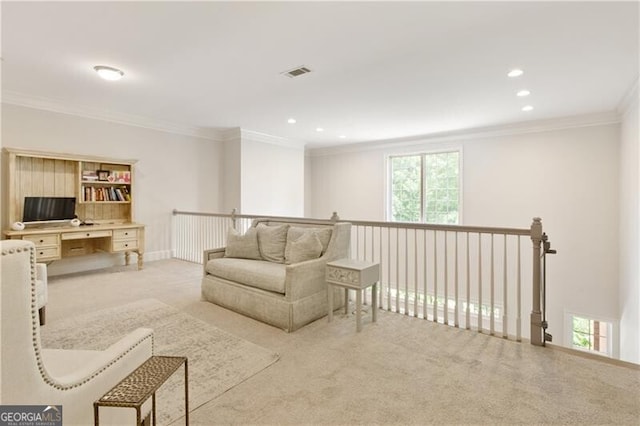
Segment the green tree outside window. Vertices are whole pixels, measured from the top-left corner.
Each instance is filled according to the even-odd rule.
[[[442,224],[457,224],[459,220],[459,151],[402,156],[390,157],[391,183],[391,215],[392,221],[407,222],[420,222]]]

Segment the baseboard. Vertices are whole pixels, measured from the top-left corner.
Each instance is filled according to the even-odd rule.
[[[95,253],[90,255],[61,259],[48,264],[47,272],[48,276],[56,276],[102,269],[125,265],[124,254]],[[162,251],[144,252],[144,263],[160,260],[171,259],[171,250],[160,250]],[[131,268],[137,268],[137,255],[131,254]]]
[[[170,259],[174,256],[172,256],[172,251],[170,250],[162,250],[158,251],[150,252],[145,252],[144,255],[144,261],[147,262],[162,260]]]
[[[605,363],[625,367],[634,370],[640,371],[640,365],[630,362],[608,357],[601,355],[596,354],[569,348],[563,346],[546,343],[545,346],[549,348],[571,354],[575,356],[586,358],[591,360],[598,361]]]

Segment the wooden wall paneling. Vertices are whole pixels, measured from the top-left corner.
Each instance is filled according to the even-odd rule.
[[[16,196],[14,201],[17,207],[17,214],[13,221],[22,221],[23,217],[24,197],[31,195],[32,183],[32,158],[28,157],[18,157],[19,160],[17,166],[17,176],[16,181],[17,187]]]
[[[16,185],[17,180],[16,161],[16,156],[12,153],[3,153],[3,164],[6,175],[3,176],[4,180],[3,185],[7,185],[2,188],[5,190],[4,195],[3,205],[5,216],[3,226],[8,226],[15,221],[18,216],[18,206],[15,197],[11,198],[10,194],[15,194],[17,190]]]
[[[96,203],[92,205],[93,209],[93,214],[92,218],[94,221],[98,221],[102,219],[103,215],[102,211],[103,211],[102,207],[104,206],[100,205],[102,204]]]
[[[65,161],[65,197],[76,197],[77,193],[76,188],[78,184],[78,180],[76,177],[76,163],[69,161]]]
[[[95,204],[83,204],[80,206],[84,208],[83,216],[81,216],[81,220],[91,221],[95,220]]]
[[[119,219],[119,211],[117,207],[117,204],[110,204],[105,206],[106,208],[106,212],[107,218],[118,219]]]
[[[54,177],[55,165],[55,160],[51,159],[43,159],[43,194],[45,195],[49,194],[53,194],[55,189],[53,175]]]
[[[44,196],[44,160],[41,158],[32,158],[32,175],[33,179],[32,184],[32,191],[30,195],[35,196]]]
[[[56,160],[54,164],[54,196],[60,197],[65,195],[65,177],[66,169],[64,161],[60,160]]]

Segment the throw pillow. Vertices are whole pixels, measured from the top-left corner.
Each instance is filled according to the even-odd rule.
[[[310,231],[305,233],[296,240],[288,240],[286,246],[285,253],[286,263],[291,264],[305,261],[319,258],[322,253],[322,245],[318,236],[315,232]]]
[[[262,259],[259,248],[257,232],[255,228],[250,228],[244,235],[240,235],[235,229],[231,228],[228,230],[227,243],[225,250],[225,257],[239,258],[259,260]]]
[[[269,261],[279,263],[284,263],[285,257],[284,253],[289,225],[285,224],[284,225],[270,226],[261,223],[257,226],[258,242],[260,253],[263,259]]]
[[[332,232],[332,228],[323,228],[301,227],[297,227],[291,226],[288,233],[287,240],[290,241],[294,241],[301,237],[304,233],[309,232],[315,232],[322,245],[322,253],[323,255],[326,251],[331,238]]]

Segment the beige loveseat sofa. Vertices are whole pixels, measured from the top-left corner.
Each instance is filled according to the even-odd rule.
[[[293,221],[269,218],[254,220],[251,227],[241,236],[230,230],[227,247],[204,251],[204,276],[202,280],[202,298],[208,301],[290,332],[326,315],[328,307],[327,285],[325,279],[325,264],[332,260],[348,257],[350,240],[351,224],[306,220]],[[342,293],[338,291],[333,294],[335,308],[342,306]]]

